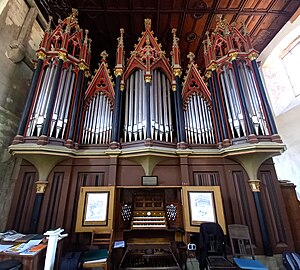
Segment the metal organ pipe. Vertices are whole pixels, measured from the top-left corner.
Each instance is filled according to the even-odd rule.
[[[243,133],[246,134],[244,118],[243,116],[242,109],[239,99],[234,81],[234,75],[232,71],[228,66],[224,66],[223,69],[223,73],[221,73],[221,83],[223,87],[224,91],[223,90],[224,96],[225,104],[228,116],[228,119],[231,131],[233,137],[238,137],[242,136],[242,134],[240,128],[242,128]]]
[[[150,108],[151,137],[156,140],[173,141],[172,119],[170,97],[170,84],[166,76],[159,70],[154,70],[153,75],[152,82],[150,86],[150,100],[147,100],[146,95],[146,88],[144,78],[144,71],[140,70],[136,70],[129,77],[126,84],[127,86],[125,98],[125,107],[124,130],[124,142],[130,142],[133,140],[141,140],[146,139],[146,124],[147,114],[146,110],[148,101]]]
[[[73,92],[74,88],[74,84],[76,75],[73,71],[73,66],[69,65],[68,71],[63,69],[63,71],[57,95],[58,95],[56,100],[54,112],[52,117],[51,130],[52,137],[59,138],[64,138],[69,115],[69,110]],[[56,127],[55,132],[53,131]]]
[[[26,136],[35,136],[33,135],[40,136],[41,132],[44,121],[46,109],[46,104],[48,103],[49,99],[50,90],[52,86],[55,72],[55,65],[52,60],[47,67],[44,68],[43,77],[39,86],[39,92],[35,100],[35,103],[33,107],[32,114],[31,113],[29,128],[28,128]]]
[[[92,97],[88,105],[88,108],[86,112],[85,117],[83,129],[83,133],[82,142],[84,144],[106,144],[110,143],[111,138],[112,126],[112,115],[110,103],[106,95],[99,91],[94,97]]]
[[[248,106],[250,106],[249,111],[251,111],[251,115],[250,116],[252,120],[255,130],[256,134],[259,135],[259,127],[263,135],[269,135],[269,134],[266,123],[266,119],[265,119],[262,107],[261,100],[258,94],[258,90],[257,90],[252,72],[249,66],[247,65],[246,61],[241,61],[239,69],[240,71],[242,83],[244,87],[245,91],[245,94],[248,99]]]
[[[194,94],[190,96],[187,102],[186,108],[184,112],[186,136],[189,144],[214,144],[215,140],[213,130],[213,126],[210,108],[207,103],[198,93],[194,93]]]

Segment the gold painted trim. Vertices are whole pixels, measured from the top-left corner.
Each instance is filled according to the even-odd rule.
[[[78,64],[78,66],[79,70],[83,70],[83,71],[89,68],[87,66],[85,63],[81,62]]]
[[[173,69],[173,74],[176,76],[181,77],[182,74],[182,70],[180,68],[177,68]]]
[[[231,61],[236,60],[238,55],[238,52],[232,52],[228,54],[230,62]]]
[[[215,70],[219,67],[218,66],[216,63],[213,63],[209,65],[208,70],[214,71]]]
[[[114,73],[116,77],[121,76],[122,76],[123,72],[123,69],[121,68],[115,68]]]
[[[258,53],[254,52],[253,52],[249,54],[248,57],[251,61],[256,60],[258,57]]]
[[[43,194],[45,193],[48,182],[44,181],[37,181],[36,184],[36,193],[39,194]]]
[[[209,79],[210,78],[212,77],[212,71],[211,70],[207,70],[205,74],[205,78]]]
[[[65,52],[59,51],[58,54],[59,59],[64,60],[62,61],[66,61],[67,57],[67,53]]]
[[[261,181],[259,180],[248,180],[248,183],[253,193],[254,192],[260,192],[260,187]]]
[[[46,58],[46,54],[44,52],[40,51],[36,53],[38,59],[40,59],[44,60]]]
[[[152,76],[150,75],[145,75],[144,79],[146,83],[151,83],[152,79]]]

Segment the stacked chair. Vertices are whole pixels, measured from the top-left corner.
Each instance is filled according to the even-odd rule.
[[[234,258],[234,261],[239,268],[239,269],[258,270],[269,270],[255,258],[252,244],[248,228],[246,225],[234,224],[230,224],[232,225],[228,225],[228,230],[233,254]]]

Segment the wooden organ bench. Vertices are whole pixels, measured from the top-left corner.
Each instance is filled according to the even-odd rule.
[[[147,269],[166,269],[179,270],[181,269],[172,250],[171,245],[169,239],[163,238],[130,238],[127,243],[127,248],[123,257],[119,268],[120,270]]]

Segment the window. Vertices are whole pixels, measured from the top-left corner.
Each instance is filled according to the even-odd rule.
[[[294,92],[295,96],[296,96],[300,95],[300,82],[298,66],[298,61],[300,58],[300,41],[299,39],[294,43],[292,43],[290,47],[289,45],[288,51],[282,58],[283,63],[288,77],[292,88]]]

